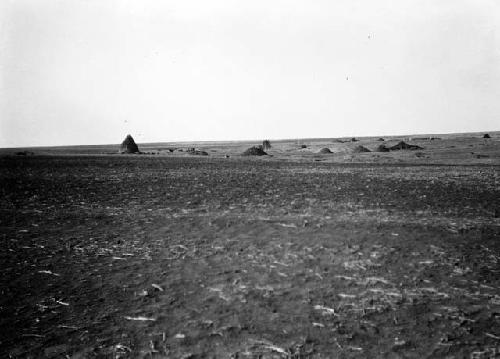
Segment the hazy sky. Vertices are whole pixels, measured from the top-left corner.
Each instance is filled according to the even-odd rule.
[[[496,0],[182,0],[175,1],[118,0],[1,0],[0,5],[0,147],[42,145],[120,143],[128,132],[139,142],[161,141],[325,137],[500,130],[500,2]]]

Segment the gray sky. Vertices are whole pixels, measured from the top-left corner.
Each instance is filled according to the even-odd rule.
[[[495,0],[231,0],[180,0],[176,1],[120,0],[2,0],[0,4],[0,147],[38,145],[119,143],[130,132],[137,141],[226,140],[277,138],[324,137],[500,130],[500,2]]]

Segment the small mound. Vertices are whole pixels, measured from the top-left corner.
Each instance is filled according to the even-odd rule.
[[[333,152],[328,148],[323,148],[319,150],[319,153],[322,154],[330,154]]]
[[[363,146],[357,146],[353,148],[352,152],[356,153],[371,152],[369,149]]]
[[[360,141],[354,137],[352,139],[351,137],[351,142],[355,142]]]
[[[376,149],[375,151],[378,152],[389,152],[390,150],[390,149],[386,147],[386,146],[382,144],[383,145],[379,145]]]
[[[261,146],[254,146],[249,148],[242,153],[243,156],[260,156],[267,155],[267,154],[263,149]]]
[[[125,153],[136,153],[140,152],[138,147],[131,135],[129,135],[131,134],[127,135],[125,139],[122,143],[120,148],[120,152]]]
[[[389,150],[393,151],[396,150],[422,150],[423,148],[419,146],[415,145],[411,145],[404,142],[405,141],[400,141],[399,143],[389,148]]]
[[[490,138],[492,137],[488,134],[484,134],[483,137],[484,138]]]
[[[192,149],[194,150],[189,150],[188,153],[190,155],[197,155],[208,156],[208,152],[202,150],[198,150]]]
[[[16,152],[15,155],[20,156],[30,156],[34,155],[34,152],[28,151],[23,151],[19,152]]]
[[[299,146],[301,147],[299,148],[303,149],[307,148],[307,145],[303,144]]]
[[[383,138],[378,138],[377,142],[378,141],[385,141],[385,139]]]

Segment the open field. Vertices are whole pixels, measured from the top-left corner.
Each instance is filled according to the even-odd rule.
[[[0,290],[0,357],[22,358],[374,358],[491,358],[500,353],[500,133],[491,133],[493,138],[485,141],[478,135],[457,135],[436,140],[412,139],[424,150],[353,154],[350,149],[360,144],[373,150],[380,142],[373,138],[344,144],[330,139],[274,142],[268,157],[248,158],[238,156],[250,143],[155,144],[139,148],[155,155],[118,155],[116,146],[33,149],[35,156],[12,156],[15,150],[3,150],[0,159]],[[207,151],[209,156],[192,156],[177,150],[184,147],[196,147]],[[321,147],[329,147],[334,154],[316,154]],[[389,144],[395,144],[399,138],[389,138]]]
[[[447,134],[440,135],[432,134],[409,136],[383,136],[384,141],[379,141],[380,137],[359,137],[356,142],[350,142],[351,138],[330,138],[286,140],[271,140],[273,147],[268,153],[274,158],[283,161],[316,161],[336,163],[363,162],[385,163],[456,164],[500,164],[500,131],[490,132],[492,139],[482,139],[483,133]],[[189,148],[194,148],[208,152],[210,158],[223,158],[227,155],[239,157],[244,150],[251,146],[263,143],[258,141],[228,141],[226,142],[189,142],[151,143],[139,144],[140,151],[159,156],[177,157],[190,156],[185,152]],[[38,155],[116,155],[119,149],[119,144],[110,145],[76,146],[20,148],[0,149],[0,155],[12,155],[25,150]],[[362,145],[374,152],[381,143],[391,147],[401,140],[418,145],[424,149],[420,151],[398,151],[387,153],[376,152],[370,153],[353,154],[352,150],[357,146]],[[326,147],[330,149],[333,153],[327,156],[318,154],[319,150]]]

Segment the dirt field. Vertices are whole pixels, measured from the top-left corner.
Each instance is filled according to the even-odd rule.
[[[371,149],[379,143],[372,139],[349,144],[320,139],[301,150],[296,142],[280,142],[268,152],[274,157],[245,158],[238,156],[244,143],[232,146],[225,144],[200,145],[210,156],[191,156],[155,145],[146,148],[157,155],[103,155],[103,148],[34,150],[35,155],[0,156],[0,274],[0,357],[25,358],[471,358],[492,358],[500,355],[500,140],[483,140],[476,137],[415,141],[423,151],[350,154],[349,147],[361,144]],[[326,145],[334,151],[331,155],[317,155],[317,150]]]

